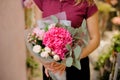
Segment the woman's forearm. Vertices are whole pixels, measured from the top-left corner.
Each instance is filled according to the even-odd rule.
[[[91,39],[86,47],[84,47],[80,56],[80,60],[81,59],[86,57],[91,53],[98,47],[100,42],[98,37],[95,38],[97,39]]]
[[[84,47],[81,54],[80,59],[83,58],[87,57],[87,56],[97,48],[100,42],[100,34],[98,24],[98,13],[95,13],[95,14],[88,18],[87,21],[88,31],[90,39],[86,47]]]

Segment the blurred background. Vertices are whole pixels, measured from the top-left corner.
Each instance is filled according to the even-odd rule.
[[[101,39],[99,47],[89,56],[90,60],[91,80],[120,80],[119,62],[120,44],[120,0],[96,0],[96,3],[98,7],[99,13],[99,26],[101,37]],[[39,62],[36,58],[30,55],[28,51],[27,56],[27,65],[28,79],[31,80],[40,80],[42,75],[40,71],[41,71],[41,67],[37,67],[40,66],[41,66]],[[29,28],[34,27],[32,26],[36,25],[36,21],[40,18],[42,17],[39,15],[39,11],[35,5],[34,7],[33,7],[29,9],[25,8],[25,13],[26,29]],[[38,75],[39,74],[41,75]]]
[[[25,43],[24,42],[24,34],[25,30],[29,29],[36,25],[37,21],[37,20],[41,18],[39,9],[34,5],[30,8],[29,9],[19,4],[16,4],[17,2],[17,0],[13,2],[6,1],[8,2],[6,3],[5,1],[1,0],[0,0],[2,5],[0,5],[0,30],[0,65],[1,63],[0,70],[0,80],[42,80],[42,66],[37,58],[32,55],[26,47],[25,45],[20,45],[19,44]],[[99,47],[89,56],[90,60],[90,64],[91,80],[120,80],[120,0],[96,0],[96,3],[98,7],[99,13],[99,26],[101,37],[101,39]],[[17,38],[18,42],[17,41],[12,49],[10,46],[14,44],[12,43],[10,42],[14,42]],[[13,36],[8,36],[10,31],[10,30],[14,33],[10,34]],[[5,6],[9,4],[10,4],[11,7],[7,7]],[[20,46],[16,49],[16,48],[15,46],[18,46],[18,44]],[[14,34],[19,34],[20,31],[21,35],[16,35]],[[22,48],[25,51],[21,51],[21,46]],[[8,17],[8,13],[12,15]],[[6,25],[6,23],[8,20],[8,25]],[[4,14],[5,18],[4,20],[3,16]],[[11,30],[13,26],[14,30]],[[19,42],[20,39],[23,42]],[[5,49],[9,48],[9,50],[5,50]],[[21,2],[18,0],[18,1],[20,4]],[[15,10],[13,11],[9,12],[11,11],[9,10]],[[14,12],[18,10],[20,11],[16,12]],[[13,39],[12,37],[13,37],[17,37]],[[15,48],[16,50],[16,53],[14,50]],[[10,53],[15,53],[13,54],[8,54]],[[11,77],[13,76],[16,77],[16,78]],[[17,8],[13,7],[16,6],[17,6]],[[15,31],[18,30],[19,28],[19,31]],[[7,61],[12,60],[9,62]],[[13,22],[10,21],[13,20]],[[19,23],[19,24],[16,23],[20,22]],[[5,32],[9,31],[8,32],[8,33]],[[19,27],[14,27],[17,26]]]

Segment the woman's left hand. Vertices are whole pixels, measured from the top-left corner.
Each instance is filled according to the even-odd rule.
[[[48,72],[48,70],[54,73],[59,72],[61,76],[62,74],[65,70],[66,67],[65,64],[54,62],[50,62],[52,63],[48,63],[44,64],[45,69],[45,73],[47,77],[49,77]]]

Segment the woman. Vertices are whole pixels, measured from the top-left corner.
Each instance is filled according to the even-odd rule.
[[[65,65],[54,63],[56,62],[45,64],[44,63],[45,69],[45,73],[43,74],[44,76],[44,80],[49,80],[48,78],[49,76],[47,72],[47,70],[50,70],[55,73],[55,72],[60,71],[62,73],[66,68],[67,75],[66,74],[67,80],[90,80],[89,62],[88,55],[98,47],[100,41],[100,37],[98,25],[98,12],[97,12],[98,10],[93,0],[34,0],[35,3],[42,12],[42,17],[46,17],[57,13],[65,11],[67,16],[67,19],[72,21],[72,25],[74,28],[78,28],[81,24],[84,18],[85,19],[86,19],[88,31],[90,39],[87,46],[83,49],[80,57],[79,57],[81,64],[81,68],[83,69],[79,70],[72,66],[73,67],[65,68],[67,67]],[[30,6],[32,1],[31,1],[27,3],[26,2],[26,6]]]

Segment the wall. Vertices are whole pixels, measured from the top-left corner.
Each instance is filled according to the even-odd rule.
[[[21,4],[21,0],[0,0],[0,80],[27,80],[26,77],[26,68],[25,63],[26,57],[25,53],[24,36],[24,17],[23,8]]]

